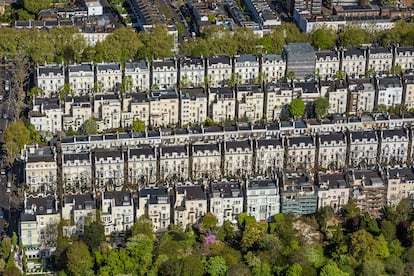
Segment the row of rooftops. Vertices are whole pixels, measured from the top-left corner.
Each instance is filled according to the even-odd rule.
[[[335,189],[376,188],[385,187],[390,179],[400,179],[401,184],[414,183],[414,169],[410,167],[388,167],[384,168],[360,169],[352,169],[345,173],[336,172],[330,173],[319,172],[315,178],[307,172],[295,171],[288,171],[277,174],[275,179],[265,178],[250,178],[244,184],[236,180],[225,180],[209,182],[207,187],[203,185],[183,183],[176,183],[174,189],[177,196],[183,196],[185,201],[198,200],[206,200],[216,198],[240,198],[245,197],[245,191],[251,190],[276,189],[276,194],[287,194],[300,192],[316,194],[317,190],[321,191]],[[94,209],[105,200],[113,201],[114,207],[133,206],[141,207],[138,199],[142,198],[150,204],[169,204],[171,194],[169,188],[163,186],[143,187],[135,193],[128,191],[106,191],[101,194],[86,193],[82,194],[65,194],[61,206],[57,195],[25,195],[24,204],[24,212],[21,216],[21,221],[34,221],[37,215],[55,215],[59,213],[59,208],[68,205],[73,205],[73,210],[87,210]]]
[[[74,143],[87,143],[97,141],[122,140],[125,139],[166,139],[183,136],[225,135],[226,133],[230,134],[241,134],[245,133],[249,134],[258,133],[281,133],[294,130],[318,128],[321,126],[334,126],[340,124],[347,128],[347,124],[356,124],[361,123],[365,124],[372,123],[392,123],[399,126],[409,125],[414,122],[414,118],[410,113],[406,114],[402,117],[397,115],[391,115],[378,113],[369,116],[357,117],[348,117],[339,115],[321,121],[312,119],[304,121],[283,121],[264,124],[240,124],[233,126],[196,126],[185,128],[163,128],[156,130],[147,130],[144,132],[127,132],[112,134],[108,134],[84,136],[80,136],[60,137],[61,144]]]
[[[315,55],[316,60],[330,58],[331,60],[335,58],[339,59],[342,55],[345,59],[349,57],[362,57],[371,56],[379,54],[388,54],[393,55],[394,51],[393,48],[388,46],[384,47],[353,48],[345,50],[330,50],[314,51],[308,43],[290,43],[285,46],[286,53],[291,55],[298,56],[311,53]],[[201,66],[211,66],[220,64],[230,66],[232,65],[232,57],[223,55],[213,56],[202,58],[186,58],[158,60],[154,60],[151,64],[153,68],[177,68],[177,61],[182,67]],[[259,65],[259,61],[260,57],[253,54],[244,54],[234,56],[234,62],[237,67],[238,62],[242,64],[246,63]],[[125,71],[135,71],[136,69],[145,70],[149,70],[149,62],[146,60],[125,62]],[[94,70],[92,63],[81,63],[83,64],[67,65],[69,72],[93,72]],[[48,75],[50,73],[55,74],[63,72],[63,65],[50,64],[45,66],[39,66],[40,74],[44,74]],[[102,63],[95,66],[98,71],[120,71],[121,67],[120,63]],[[395,52],[397,56],[403,55],[414,55],[414,46],[409,47],[395,47]],[[265,54],[263,57],[263,63],[268,63],[283,60],[283,56],[274,54]]]
[[[385,141],[394,141],[394,139],[408,141],[409,137],[407,129],[386,129],[381,131],[379,135],[376,131],[354,131],[350,132],[350,138],[352,142],[359,143],[377,143],[380,137]],[[279,147],[283,147],[283,138],[277,137],[265,137],[254,140],[247,139],[243,140],[232,140],[224,142],[223,147],[226,152],[239,149],[252,151],[252,143],[257,143],[257,148]],[[148,157],[157,155],[157,147],[146,144],[142,144],[138,146],[128,148],[128,158],[138,157],[143,156]],[[332,132],[328,134],[322,134],[317,136],[321,145],[336,143],[346,144],[346,135],[342,132]],[[105,159],[123,159],[123,150],[114,148],[112,149],[98,149],[93,150],[96,160]],[[172,153],[189,155],[189,145],[184,145],[162,145],[158,147],[160,156],[172,155]],[[195,143],[191,145],[193,153],[202,152],[208,152],[220,154],[222,145],[223,144],[211,142],[209,143]],[[287,146],[302,145],[315,147],[315,137],[308,135],[293,137],[287,137]],[[65,163],[69,161],[80,160],[90,160],[91,157],[90,152],[68,152],[63,155],[63,159]],[[44,156],[36,153],[33,155],[29,153],[27,162],[34,162],[45,161]],[[56,161],[51,158],[47,159],[50,155],[46,155],[46,161],[51,162]]]

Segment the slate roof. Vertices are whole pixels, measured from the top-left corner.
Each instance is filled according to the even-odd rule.
[[[231,64],[231,58],[228,56],[213,56],[215,57],[210,57],[206,60],[208,60],[208,64],[209,66],[217,64],[225,64],[230,66]]]
[[[403,137],[407,137],[407,132],[403,129],[384,129],[382,132],[384,138],[387,137],[391,138],[395,136],[399,137],[399,138]]]
[[[101,71],[111,71],[109,70],[116,71],[120,71],[121,69],[121,65],[118,63],[104,63],[100,64],[97,64],[96,67],[98,72]]]
[[[111,158],[113,159],[118,158],[122,159],[122,153],[120,150],[114,149],[97,149],[95,152],[95,159],[97,160],[102,159],[106,159],[104,160]]]
[[[309,144],[313,146],[314,145],[314,141],[312,136],[302,136],[298,137],[290,137],[288,138],[289,144],[290,146],[294,145],[298,145],[302,144],[309,145]]]
[[[82,63],[84,64],[73,65],[69,65],[68,67],[68,71],[71,72],[92,72],[93,74],[93,65],[91,64]]]
[[[177,146],[162,146],[161,149],[162,156],[164,156],[168,154],[176,153],[179,154],[183,153],[187,154],[187,147],[184,145],[181,145]]]
[[[269,139],[259,139],[257,140],[257,144],[258,148],[262,147],[266,147],[266,148],[270,146],[278,147],[279,146],[283,146],[282,139],[283,138],[273,138]]]
[[[227,141],[225,145],[226,145],[226,151],[227,151],[231,149],[237,150],[236,149],[240,148],[244,150],[245,149],[251,149],[250,145],[250,141],[248,140],[238,140],[236,141]]]
[[[145,70],[149,70],[149,66],[147,61],[145,60],[139,60],[137,61],[129,62],[125,62],[125,71],[135,71],[135,69]]]
[[[332,133],[324,135],[321,135],[320,138],[321,144],[327,142],[329,143],[333,141],[337,142],[341,142],[339,141],[345,142],[345,135],[341,132],[335,132],[337,133]]]
[[[357,140],[362,141],[364,139],[370,140],[373,139],[377,139],[375,131],[353,131],[355,132],[351,132],[351,137],[352,141],[356,141]]]
[[[47,66],[40,66],[38,67],[39,71],[39,75],[45,74],[43,75],[49,76],[49,74],[57,75],[60,74],[64,77],[63,65],[49,65]]]
[[[257,190],[273,188],[277,188],[276,181],[272,179],[253,179],[248,181],[248,185],[247,189],[250,190]],[[278,191],[277,192],[278,194]]]
[[[64,195],[64,200],[65,204],[72,204],[74,201],[74,210],[97,209],[96,208],[96,202],[93,195],[94,194],[88,193],[84,194],[70,194]]]
[[[329,189],[344,188],[348,188],[349,186],[346,179],[346,175],[344,174],[339,173],[327,174],[322,174],[322,172],[319,176],[319,181],[320,187],[322,183],[327,183]]]
[[[196,152],[203,151],[201,152],[206,152],[206,151],[210,152],[217,151],[219,152],[219,145],[216,143],[205,143],[201,144],[194,144],[193,147],[193,151]]]
[[[104,192],[104,199],[114,199],[115,201],[115,206],[127,206],[131,205],[131,193],[128,191],[108,191]]]
[[[79,153],[67,153],[63,154],[64,163],[65,162],[79,160],[84,160],[89,161],[89,152],[81,152]]]
[[[56,205],[55,206],[56,201],[55,196],[51,195],[46,195],[48,196],[37,196],[39,197],[31,196],[27,196],[25,204],[26,204],[25,209],[26,209],[26,213],[30,213],[33,212],[35,216],[36,215],[57,214]]]
[[[138,148],[134,148],[130,149],[129,153],[130,157],[136,156],[138,157],[143,156],[147,157],[151,156],[155,156],[155,152],[154,148],[153,148],[148,145],[140,145],[140,147]]]
[[[240,183],[235,181],[231,181],[227,182],[216,182],[210,183],[210,185],[211,197],[216,198],[214,197],[229,198],[238,197],[242,197],[242,192],[240,187]]]
[[[178,186],[177,185],[176,190],[178,194],[184,194],[184,192],[186,196],[185,197],[186,200],[205,200],[207,199],[205,189],[204,191],[204,186],[200,185],[191,185],[186,186]]]

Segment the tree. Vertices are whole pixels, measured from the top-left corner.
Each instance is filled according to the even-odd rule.
[[[214,229],[216,227],[218,220],[217,222],[217,218],[211,213],[209,212],[205,214],[202,220],[202,224],[205,230],[206,229]]]
[[[360,215],[360,210],[354,201],[351,201],[344,205],[343,210],[343,214],[346,219],[351,219]]]
[[[44,95],[44,91],[39,87],[35,86],[36,87],[32,87],[28,93],[28,95],[31,102],[34,98],[35,98],[39,96],[43,96]]]
[[[328,111],[329,105],[329,100],[325,97],[320,97],[314,101],[314,111],[319,120],[320,119],[326,115]]]
[[[358,47],[362,45],[362,44],[366,44],[370,42],[370,38],[372,37],[368,31],[359,27],[351,26],[346,26],[343,31],[339,34],[340,40],[342,42],[342,46],[346,48]]]
[[[132,126],[132,130],[135,132],[145,132],[146,128],[145,124],[142,120],[138,119],[137,119],[133,121]]]
[[[146,58],[151,61],[155,58],[156,59],[162,59],[174,56],[172,51],[174,47],[174,37],[168,33],[168,29],[164,26],[160,24],[156,24],[153,29],[149,32],[140,32],[138,35],[140,39],[144,45],[143,51],[140,52],[141,58]]]
[[[15,85],[15,89],[10,90],[9,100],[10,104],[10,109],[14,111],[14,118],[18,119],[26,106],[25,101],[26,94],[25,91],[26,85],[29,78],[30,63],[27,57],[23,56],[17,55],[14,60],[14,64],[15,68],[12,81]]]
[[[385,239],[390,242],[395,239],[396,235],[396,225],[394,224],[390,221],[386,219],[383,219],[381,222],[381,232],[384,236]]]
[[[213,121],[210,117],[206,117],[206,118],[202,124],[204,126],[215,126],[217,125],[216,122]]]
[[[236,73],[232,73],[230,79],[227,81],[227,85],[230,87],[234,87],[242,82],[242,78],[240,74]]]
[[[84,227],[84,233],[82,239],[86,245],[87,245],[91,252],[93,252],[97,250],[102,242],[106,240],[105,239],[104,227],[100,221],[95,221]]]
[[[337,72],[336,70],[335,77],[334,75],[335,79],[341,80],[345,79],[346,75],[346,72],[342,70],[338,70]]]
[[[294,81],[296,77],[294,72],[293,71],[289,71],[288,73],[287,71],[286,77],[289,81],[290,80],[291,83],[293,83],[293,81]]]
[[[1,258],[5,260],[7,262],[10,256],[12,256],[12,252],[11,251],[12,247],[12,243],[10,238],[6,237],[1,241],[0,250],[0,254]]]
[[[370,233],[363,229],[364,230],[359,230],[355,232],[351,235],[350,251],[351,255],[356,263],[363,263],[374,259],[379,257],[380,246],[377,240]]]
[[[290,113],[294,118],[296,120],[303,116],[306,108],[305,104],[302,99],[297,98],[292,100],[288,107]]]
[[[150,218],[147,216],[143,215],[138,218],[138,219],[131,228],[132,237],[133,236],[140,234],[143,234],[148,236],[152,238],[154,238],[154,235],[152,222]]]
[[[326,265],[322,267],[320,274],[320,276],[345,276],[350,275],[347,273],[342,271],[333,260],[329,260]]]
[[[10,123],[6,129],[5,134],[5,144],[7,151],[7,160],[9,164],[13,163],[17,156],[19,156],[20,152],[24,147],[25,144],[29,144],[31,140],[30,139],[30,131],[26,127],[23,121],[21,120]]]
[[[253,224],[249,224],[245,227],[241,241],[241,246],[243,250],[247,251],[250,249],[256,249],[257,246],[264,240],[265,234],[262,227],[257,223],[251,223]]]
[[[227,268],[226,263],[223,257],[221,256],[210,257],[209,259],[205,266],[206,269],[205,269],[208,274],[212,276],[221,276],[226,274]]]
[[[52,0],[24,0],[23,3],[23,7],[29,12],[33,14],[37,14],[40,10],[45,9],[50,7],[52,3]]]
[[[120,28],[115,30],[112,34],[107,37],[103,43],[104,60],[111,62],[120,62],[123,64],[129,60],[134,60],[137,55],[139,50],[143,48],[143,44],[138,37],[134,29],[130,28]]]
[[[313,47],[317,49],[324,50],[326,50],[334,48],[336,41],[337,37],[335,32],[331,29],[321,28],[315,30],[310,33],[310,41]]]
[[[198,256],[190,255],[186,256],[181,259],[182,263],[182,275],[184,276],[199,275],[203,275],[204,273],[204,269],[203,264]]]
[[[150,271],[152,260],[153,254],[152,254],[154,247],[154,242],[153,238],[147,235],[143,234],[137,234],[128,240],[126,244],[126,248],[134,262],[135,270],[140,275],[147,275]]]
[[[68,272],[72,275],[92,275],[91,269],[93,266],[93,259],[90,254],[87,246],[81,241],[74,241],[68,248],[67,253],[67,257],[68,261],[67,266]]]
[[[81,134],[88,135],[98,134],[98,128],[97,124],[96,119],[92,117],[93,118],[90,118],[83,123],[80,130]]]
[[[124,76],[122,79],[121,87],[120,91],[122,94],[127,93],[132,91],[133,86],[133,82],[131,76]]]
[[[384,104],[380,104],[376,106],[375,109],[376,112],[383,113],[387,112],[387,108]]]
[[[74,94],[74,92],[71,88],[69,84],[70,83],[64,83],[63,87],[60,89],[59,94],[61,100],[64,100],[67,96],[71,95],[73,96]]]

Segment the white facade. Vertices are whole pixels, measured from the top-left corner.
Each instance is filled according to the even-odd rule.
[[[344,86],[340,86],[342,87],[336,87],[328,92],[329,107],[328,112],[330,114],[341,114],[346,113],[348,105],[347,106],[348,91],[346,87]]]
[[[133,121],[136,120],[140,120],[145,123],[147,127],[149,123],[150,113],[150,100],[146,93],[133,93],[132,95],[128,95],[122,98],[122,112],[121,125],[124,127],[132,127]]]
[[[358,49],[350,49],[343,52],[342,53],[342,68],[341,70],[345,72],[348,76],[356,76],[356,77],[364,75],[366,70],[366,56],[364,50]]]
[[[246,119],[250,122],[255,122],[261,120],[263,117],[264,95],[263,91],[259,85],[239,85],[237,88],[237,96],[238,118],[241,119]]]
[[[192,162],[192,179],[202,179],[211,178],[216,179],[221,176],[221,143],[196,143],[192,145],[193,149]]]
[[[257,55],[247,54],[246,55],[242,55],[238,56],[235,57],[235,63],[234,68],[235,66],[235,72],[238,76],[239,77],[242,84],[251,83],[256,83],[258,79],[259,75],[259,61]]]
[[[268,120],[277,120],[280,116],[283,110],[287,110],[287,106],[291,103],[293,94],[291,85],[287,83],[279,83],[277,84],[268,84],[267,88],[267,99],[266,114]]]
[[[221,226],[226,219],[232,223],[237,223],[237,216],[243,212],[243,197],[240,185],[240,183],[235,181],[226,181],[222,182],[214,182],[210,183],[210,212],[217,218],[218,222],[218,226]]]
[[[217,56],[215,57],[211,57],[207,58],[207,74],[206,78],[209,85],[209,87],[215,87],[222,86],[227,84],[228,80],[230,80],[232,75],[232,59],[228,56]]]
[[[95,151],[95,188],[101,190],[121,190],[124,183],[124,157],[123,153],[119,150],[115,149],[100,149]]]
[[[334,77],[336,73],[340,68],[340,62],[339,53],[335,50],[331,51],[316,51],[315,75],[316,75],[322,78],[330,78]]]
[[[403,76],[403,81],[404,103],[407,107],[408,111],[409,110],[412,108],[414,108],[414,75],[409,75],[407,74]]]
[[[377,81],[378,92],[377,93],[377,105],[384,105],[387,107],[394,106],[402,103],[403,89],[399,77],[385,77],[383,78],[378,78]]]
[[[319,136],[319,165],[321,168],[338,169],[345,167],[346,155],[346,139],[344,133],[331,133],[329,134]]]
[[[44,94],[43,96],[48,97],[52,95],[57,95],[62,87],[64,86],[65,80],[65,76],[64,69],[63,65],[56,65],[50,64],[43,66],[37,66],[35,73],[35,85],[43,90]]]
[[[77,65],[68,65],[68,77],[70,88],[74,91],[75,95],[86,95],[90,93],[94,90],[95,78],[94,69],[92,64],[88,63],[84,63]]]
[[[361,80],[354,79],[350,81],[348,88],[348,92],[350,96],[349,98],[349,102],[348,106],[350,106],[349,112],[356,114],[360,114],[364,112],[371,112],[374,110],[375,98],[376,93],[374,85],[369,79]]]
[[[90,223],[96,220],[96,205],[95,200],[93,194],[87,193],[83,194],[68,194],[64,195],[64,203],[62,207],[62,219],[69,221],[75,225],[77,230],[77,234],[83,234],[84,230],[85,224]]]
[[[179,123],[179,99],[178,95],[175,90],[164,90],[160,91],[152,91],[150,102],[150,125],[155,127],[173,125]]]
[[[65,191],[79,191],[89,189],[92,187],[92,165],[89,152],[84,151],[82,152],[75,152],[77,153],[70,152],[62,154],[62,173],[63,187]]]
[[[349,186],[346,180],[346,175],[338,173],[326,174],[320,173],[318,176],[319,180],[318,199],[318,209],[329,206],[332,207],[335,213],[341,211],[342,207],[347,204],[349,200],[350,192]]]
[[[255,217],[256,221],[268,221],[272,219],[272,216],[280,212],[280,205],[279,182],[278,178],[274,179],[251,179],[247,180],[246,185],[246,203],[247,215]]]
[[[152,223],[154,232],[161,230],[166,230],[170,224],[171,214],[171,208],[168,193],[168,189],[164,187],[158,187],[156,188],[144,188],[139,191],[139,198],[138,207],[136,213],[137,219],[144,215],[148,216]]]
[[[30,123],[34,126],[35,130],[52,134],[54,134],[59,131],[62,131],[62,117],[63,113],[58,99],[55,100],[49,99],[49,101],[43,101],[41,98],[39,105],[36,105],[37,100],[34,100],[33,109],[29,114]]]
[[[396,65],[400,65],[403,72],[406,71],[413,70],[414,68],[414,47],[398,47],[396,48],[395,57],[395,63]]]
[[[386,172],[387,188],[387,203],[393,206],[397,206],[402,199],[407,198],[413,199],[414,193],[414,172],[412,168],[403,167],[405,168],[387,168]]]
[[[296,169],[301,168],[305,169],[309,169],[313,168],[315,164],[316,148],[313,136],[301,136],[299,137],[292,137],[288,138],[287,147],[288,145],[287,152],[287,164],[289,168]]]
[[[97,83],[103,91],[101,92],[115,92],[119,90],[121,86],[122,82],[122,77],[121,64],[117,63],[101,63],[96,65],[96,79]]]
[[[121,125],[121,102],[116,94],[98,94],[94,96],[94,116],[97,120],[98,130],[102,131],[110,129],[118,129]]]
[[[185,125],[193,123],[198,124],[204,122],[207,117],[207,111],[208,105],[207,96],[204,92],[204,88],[194,88],[190,89],[181,89],[181,125]]]
[[[174,224],[179,225],[181,224],[184,228],[188,225],[194,224],[200,221],[200,220],[207,212],[207,198],[206,194],[204,190],[204,186],[198,185],[188,185],[176,184],[175,190],[176,200],[174,206]]]
[[[408,154],[409,142],[408,131],[404,129],[386,129],[381,131],[381,154],[380,159],[382,163],[387,164],[404,164],[407,160]]]
[[[25,145],[24,151],[25,175],[25,180],[31,192],[55,192],[57,189],[57,172],[56,155],[49,147],[39,148],[38,145]]]
[[[252,173],[253,165],[253,151],[251,142],[248,140],[236,140],[234,141],[226,141],[224,145],[224,151],[225,149],[224,158],[224,170],[227,175],[234,176],[250,175]]]
[[[350,133],[350,154],[349,152],[350,160],[350,164],[353,166],[367,166],[376,164],[377,160],[378,139],[375,131],[355,131]]]
[[[133,200],[130,192],[126,191],[108,191],[103,193],[103,196],[101,210],[101,218],[104,228],[105,235],[109,235],[114,232],[121,232],[129,230],[132,226],[134,222],[134,209]]]
[[[148,63],[148,61],[144,60],[138,60],[140,61],[130,62],[126,62],[125,65],[125,69],[124,73],[126,77],[131,79],[134,90],[141,91],[148,91],[150,88],[150,71]]]
[[[371,48],[367,51],[369,51],[368,66],[367,70],[372,70],[377,73],[387,73],[391,71],[392,64],[393,60],[393,55],[392,48],[390,47],[378,47],[376,48]]]
[[[284,153],[283,138],[265,138],[256,140],[256,174],[260,175],[264,175],[271,176],[274,172],[280,168],[283,168],[284,157]]]
[[[286,64],[281,55],[277,55],[267,54],[263,56],[262,69],[263,75],[263,79],[267,82],[275,82],[284,77],[285,76]]]
[[[187,145],[179,146],[164,146],[160,147],[160,176],[162,180],[169,181],[175,180],[188,179],[189,175],[189,155]]]
[[[142,145],[136,148],[132,148],[128,149],[128,171],[129,183],[133,185],[137,185],[147,183],[154,183],[156,179],[157,171],[157,158],[156,153],[154,148],[147,145]]]
[[[152,85],[154,89],[174,89],[177,84],[177,70],[176,61],[173,59],[168,59],[166,60],[157,60],[153,61],[152,70]]]
[[[185,84],[189,87],[200,87],[204,86],[205,78],[205,64],[203,58],[185,58],[180,60],[180,84],[181,88],[184,88],[183,84]]]
[[[209,101],[210,117],[213,121],[218,122],[223,122],[227,120],[233,120],[236,114],[236,100],[234,91],[231,88],[225,87],[222,88],[210,88]]]

